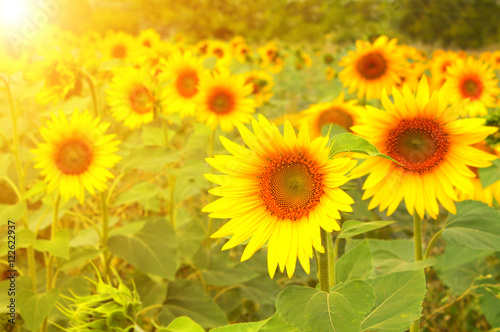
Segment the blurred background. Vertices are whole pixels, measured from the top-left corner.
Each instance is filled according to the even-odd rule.
[[[421,43],[429,46],[468,49],[489,49],[500,40],[500,26],[497,21],[500,16],[500,0],[326,0],[256,0],[250,1],[236,0],[25,0],[0,0],[0,34],[8,40],[28,38],[45,25],[54,23],[77,34],[90,30],[105,31],[111,29],[120,30],[135,34],[146,28],[153,28],[167,38],[181,36],[192,42],[208,38],[227,40],[236,35],[242,36],[249,42],[260,42],[276,39],[292,43],[322,43],[325,38],[329,38],[335,43],[351,43],[357,39],[364,39],[384,34],[397,38],[402,42]]]

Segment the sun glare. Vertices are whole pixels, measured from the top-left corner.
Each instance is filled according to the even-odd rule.
[[[19,0],[0,0],[0,18],[1,22],[8,25],[12,25],[18,23],[22,18],[25,12],[26,8],[25,1]]]

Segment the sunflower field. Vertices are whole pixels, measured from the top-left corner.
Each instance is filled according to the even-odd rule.
[[[326,1],[172,1],[0,0],[0,331],[227,332],[500,331],[500,30],[485,18],[500,12],[500,3],[493,1]],[[451,27],[443,25],[446,9],[458,19]]]

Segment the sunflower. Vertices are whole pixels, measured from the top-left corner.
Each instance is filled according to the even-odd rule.
[[[34,167],[41,169],[41,175],[45,176],[45,180],[48,184],[47,189],[49,193],[57,189],[64,200],[75,197],[83,204],[86,189],[92,196],[96,191],[103,191],[106,187],[106,179],[115,177],[108,170],[116,165],[121,158],[114,153],[118,150],[119,141],[114,140],[115,135],[105,133],[110,123],[100,122],[100,118],[95,119],[86,111],[82,113],[75,110],[70,122],[61,110],[58,117],[53,114],[51,120],[47,120],[47,126],[41,128],[40,132],[45,142],[39,144],[32,152],[37,156],[33,159],[37,162]]]
[[[436,90],[442,87],[442,86],[446,80],[446,76],[447,70],[449,66],[457,61],[461,57],[458,53],[451,51],[446,52],[442,50],[438,50],[433,53],[433,57],[430,62],[429,67],[431,75],[431,86],[433,90]]]
[[[500,51],[496,51],[492,53],[491,54],[491,55],[487,61],[489,62],[494,69],[499,70],[500,68]]]
[[[274,83],[272,76],[266,71],[258,70],[253,71],[242,74],[245,78],[245,84],[251,84],[253,88],[252,93],[255,99],[256,103],[256,107],[262,106],[265,102],[269,101],[273,94],[272,90]]]
[[[196,115],[199,121],[203,122],[214,129],[219,125],[222,130],[228,132],[232,130],[234,126],[240,123],[247,123],[252,118],[252,114],[255,110],[255,101],[247,97],[252,93],[253,87],[251,84],[245,84],[245,77],[241,75],[231,75],[229,70],[222,68],[200,81],[196,99],[197,105],[197,110]]]
[[[406,83],[409,86],[411,91],[416,91],[418,84],[426,69],[426,65],[419,62],[413,62],[403,69],[402,74],[400,78],[401,82],[398,84],[396,86],[401,93],[403,91],[403,87]]]
[[[106,94],[106,99],[112,114],[118,121],[122,122],[127,127],[131,129],[139,128],[144,124],[152,122],[154,118],[156,102],[157,98],[152,86],[150,77],[142,71],[134,67],[122,67],[117,70]]]
[[[161,75],[159,80],[171,82],[163,89],[161,98],[164,111],[168,113],[180,112],[182,116],[189,116],[193,115],[196,107],[195,97],[197,96],[199,82],[207,75],[207,71],[203,66],[203,60],[198,58],[187,52],[183,54],[177,52],[169,57]]]
[[[307,109],[299,113],[292,117],[292,124],[297,127],[300,127],[302,123],[308,123],[309,125],[311,136],[315,138],[323,136],[322,134],[322,130],[329,127],[331,124],[338,125],[349,131],[352,126],[359,124],[360,113],[364,112],[363,107],[357,105],[357,100],[344,101],[344,93],[342,93],[333,101],[314,104]]]
[[[479,176],[478,168],[474,167],[469,167],[472,172],[477,176],[471,179],[474,186],[474,191],[471,193],[467,193],[457,190],[458,199],[459,201],[468,200],[475,200],[480,201],[486,203],[490,206],[494,206],[493,205],[494,198],[500,204],[500,180],[494,183],[483,189]],[[485,141],[482,141],[474,145],[474,147],[486,152],[493,154],[497,153],[493,148],[487,145]]]
[[[325,76],[327,80],[333,80],[331,79],[335,78],[336,72],[332,67],[328,66],[325,70]]]
[[[500,93],[498,86],[498,81],[495,77],[495,73],[488,63],[468,57],[467,60],[459,59],[447,69],[447,80],[450,84],[450,90],[453,102],[457,102],[465,100],[471,100],[467,110],[467,114],[473,117],[479,115],[484,115],[488,113],[486,107],[496,107],[495,97]]]
[[[383,158],[366,160],[351,173],[354,178],[370,173],[363,186],[365,190],[363,200],[372,197],[369,209],[379,206],[380,210],[388,208],[388,215],[392,214],[404,197],[408,212],[413,215],[414,210],[422,219],[426,210],[434,220],[439,212],[437,200],[451,213],[457,213],[454,203],[457,199],[454,187],[467,193],[473,192],[473,185],[470,178],[475,176],[468,167],[488,167],[496,157],[471,146],[499,129],[483,126],[485,119],[457,119],[458,115],[455,107],[448,107],[448,99],[447,84],[441,89],[430,94],[425,75],[420,82],[415,96],[406,85],[402,95],[397,89],[393,89],[394,105],[389,99],[386,93],[382,93],[382,104],[386,111],[367,106],[367,111],[362,114],[362,124],[351,128],[354,132],[365,137],[383,153],[395,159],[399,164]]]
[[[284,65],[283,60],[276,43],[271,41],[266,44],[265,46],[258,48],[257,52],[260,56],[260,62],[261,68],[266,69],[272,73],[277,73],[281,71]]]
[[[81,94],[83,86],[82,77],[78,63],[74,60],[71,54],[54,51],[48,51],[44,56],[44,60],[35,62],[24,73],[26,79],[32,81],[43,81],[43,85],[41,89],[37,94],[35,99],[37,103],[42,104],[56,103],[62,100],[66,100],[73,96]]]
[[[233,234],[230,240],[223,246],[223,250],[232,248],[250,238],[240,260],[246,260],[268,241],[268,270],[272,279],[278,265],[282,272],[286,269],[290,279],[295,270],[297,258],[306,272],[310,272],[309,260],[313,255],[313,247],[320,252],[324,252],[320,238],[320,227],[329,232],[341,230],[336,220],[340,219],[339,211],[352,211],[350,205],[354,200],[338,187],[347,182],[348,178],[344,176],[356,163],[348,158],[329,159],[328,138],[318,138],[311,142],[306,125],[302,126],[297,137],[290,123],[285,121],[283,138],[278,128],[259,114],[259,121],[253,120],[252,124],[254,133],[241,124],[238,128],[249,150],[223,137],[219,139],[232,156],[220,155],[207,159],[208,163],[227,175],[206,174],[207,179],[221,186],[211,189],[210,193],[223,197],[203,207],[203,212],[210,212],[212,218],[230,218],[232,219],[210,237],[217,238],[223,237]]]
[[[138,52],[137,51],[138,48],[143,48],[141,44],[140,46],[133,37],[123,32],[117,32],[110,31],[106,35],[102,40],[102,44],[99,49],[102,53],[103,57],[102,61],[107,61],[115,59],[119,59],[125,62],[127,62],[136,57]]]
[[[356,51],[349,51],[347,56],[341,59],[339,65],[345,68],[338,75],[345,87],[349,87],[348,93],[357,92],[358,98],[362,98],[366,95],[366,99],[380,98],[381,91],[385,88],[389,91],[394,86],[399,83],[403,68],[407,63],[402,53],[396,44],[397,40],[392,38],[389,42],[387,36],[381,36],[372,44],[366,41],[357,40],[356,45]]]
[[[218,40],[214,40],[209,42],[207,56],[213,56],[217,58],[216,66],[219,67],[224,66],[226,67],[230,65],[232,61],[232,52],[230,46],[226,43]]]
[[[238,44],[235,49],[234,52],[234,56],[240,63],[251,62],[252,60],[252,51],[250,47],[246,44]]]

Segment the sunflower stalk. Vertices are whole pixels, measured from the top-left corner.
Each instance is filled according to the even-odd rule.
[[[413,216],[414,238],[415,261],[421,261],[423,257],[422,254],[422,221],[420,217],[416,211],[415,210]],[[420,328],[420,319],[416,319],[413,323],[410,328],[410,332],[418,332]]]
[[[19,201],[23,200],[26,187],[25,182],[25,173],[22,167],[20,155],[20,146],[17,120],[12,93],[8,79],[4,76],[0,74],[0,79],[5,85],[8,98],[11,115],[13,135],[13,142],[12,146],[18,178],[18,188],[14,188],[13,183],[10,183],[13,188],[17,193],[19,197]],[[28,270],[32,281],[32,290],[36,291],[37,278],[35,264],[35,255],[33,246],[31,244],[27,249]],[[26,215],[22,219],[25,228],[28,228],[28,219]]]
[[[321,243],[324,249],[324,253],[317,252],[318,264],[318,269],[320,288],[323,291],[329,293],[330,291],[330,278],[329,274],[330,264],[329,250],[332,245],[330,243],[332,242],[331,237],[322,227],[320,231],[321,235]]]

